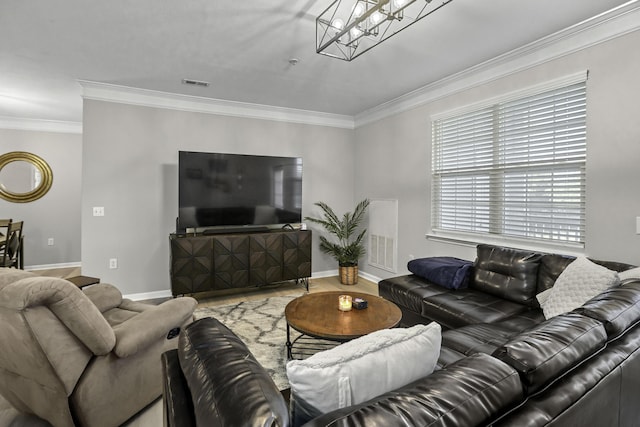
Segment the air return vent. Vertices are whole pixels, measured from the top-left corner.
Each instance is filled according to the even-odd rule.
[[[371,200],[369,208],[369,224],[368,228],[369,236],[369,241],[368,260],[369,264],[375,267],[392,272],[397,272],[397,256],[398,200]]]
[[[207,87],[211,84],[208,82],[190,79],[184,79],[183,78],[182,83],[186,85],[191,85],[205,87]]]

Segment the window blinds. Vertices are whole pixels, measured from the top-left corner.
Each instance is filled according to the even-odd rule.
[[[518,99],[501,102],[458,115],[433,121],[432,192],[432,228],[435,233],[451,231],[512,238],[574,243],[584,246],[585,226],[586,101],[586,81]]]

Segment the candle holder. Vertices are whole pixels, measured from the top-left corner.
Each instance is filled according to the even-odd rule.
[[[340,295],[339,298],[339,307],[338,305],[339,310],[344,311],[350,311],[352,308],[352,297],[349,295]]]

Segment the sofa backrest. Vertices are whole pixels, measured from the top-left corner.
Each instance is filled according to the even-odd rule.
[[[485,425],[506,409],[513,407],[523,400],[522,385],[516,371],[505,363],[483,353],[476,353],[405,386],[372,399],[361,404],[347,407],[322,415],[303,426],[314,427],[338,426],[343,427],[378,426],[422,426],[443,427],[447,426],[468,427]]]
[[[537,290],[537,281],[538,271],[542,254],[536,252],[482,244],[477,246],[477,256],[474,267],[474,274],[471,287],[486,293],[494,295],[510,301],[532,306],[538,306],[535,297]]]
[[[493,356],[505,362],[518,371],[528,394],[532,394],[539,390],[571,369],[605,346],[608,338],[603,324],[597,320],[572,312],[556,316],[518,335],[501,347],[494,351]]]
[[[640,418],[640,407],[637,403],[638,395],[638,378],[640,374],[640,353],[637,349],[640,341],[640,327],[635,326],[617,339],[609,343],[593,357],[589,358],[536,394],[528,397],[522,405],[504,415],[499,421],[491,424],[495,427],[527,426],[531,427],[570,426],[603,426],[636,427]]]
[[[614,287],[606,290],[585,303],[574,311],[597,320],[604,324],[609,340],[615,339],[631,327],[640,322],[640,281],[635,281],[624,285]]]
[[[540,266],[538,271],[537,288],[536,294],[551,288],[559,276],[569,264],[575,260],[574,256],[555,254],[544,254],[540,260]],[[611,270],[619,272],[627,270],[634,267],[633,265],[618,262],[589,259],[594,263],[605,267]]]

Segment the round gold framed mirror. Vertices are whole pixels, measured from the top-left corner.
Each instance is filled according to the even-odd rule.
[[[34,201],[44,196],[52,186],[53,178],[52,170],[45,160],[34,154],[26,152],[16,151],[0,155],[0,197],[8,201],[18,203],[24,203]]]

